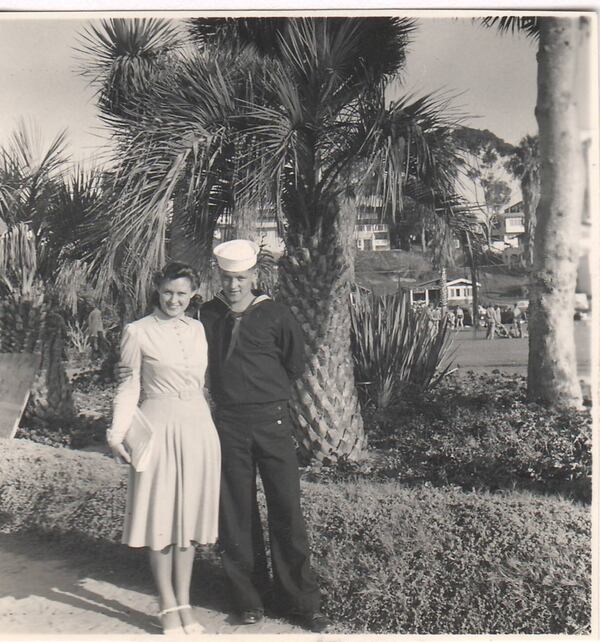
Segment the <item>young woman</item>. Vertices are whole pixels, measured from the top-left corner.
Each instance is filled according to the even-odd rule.
[[[153,428],[151,454],[142,471],[130,470],[126,513],[122,542],[132,547],[148,547],[150,564],[159,595],[161,624],[165,633],[198,633],[204,629],[194,618],[189,598],[195,544],[215,543],[217,537],[220,469],[220,449],[218,437],[203,390],[207,358],[207,346],[202,323],[186,316],[185,312],[198,286],[197,274],[188,265],[172,263],[163,268],[154,278],[156,308],[151,314],[126,326],[121,343],[121,363],[131,369],[132,375],[120,385],[115,399],[112,425],[107,434],[108,442],[116,456],[131,462],[123,441],[141,397],[141,411]]]

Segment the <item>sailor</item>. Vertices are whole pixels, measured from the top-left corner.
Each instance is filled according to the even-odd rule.
[[[239,239],[222,243],[214,248],[223,289],[199,310],[208,340],[208,386],[215,406],[214,413],[222,451],[222,468],[219,535],[224,569],[230,585],[232,599],[241,623],[252,624],[262,620],[267,595],[277,596],[279,603],[273,606],[312,632],[324,632],[332,622],[320,612],[320,595],[316,579],[310,564],[309,544],[301,508],[298,466],[288,406],[292,383],[304,370],[304,341],[301,328],[289,309],[254,289],[257,273],[258,246],[254,242]],[[265,547],[257,501],[257,471],[260,476],[268,508],[272,581],[268,577]]]

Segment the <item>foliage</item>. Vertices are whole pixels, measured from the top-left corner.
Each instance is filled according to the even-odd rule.
[[[533,40],[539,40],[539,16],[498,16],[494,17],[485,17],[480,20],[485,27],[497,29],[501,32],[514,34],[520,32],[524,33]]]
[[[394,484],[359,483],[301,485],[314,566],[323,592],[323,609],[348,632],[477,634],[481,633],[589,634],[591,610],[590,512],[565,500],[532,496],[524,493],[464,493],[456,489],[404,488]],[[3,530],[39,529],[47,533],[78,538],[82,542],[119,542],[125,507],[127,468],[100,454],[54,449],[19,440],[10,442],[0,453],[0,513]]]
[[[437,384],[450,368],[450,362],[443,369],[439,366],[448,356],[452,336],[443,322],[438,330],[433,326],[424,310],[412,309],[407,295],[403,292],[393,295],[378,296],[357,287],[351,295],[351,312],[353,336],[353,351],[356,379],[363,392],[363,403],[383,411],[407,395],[420,393]]]
[[[43,287],[38,270],[37,251],[35,237],[27,224],[19,223],[8,228],[7,232],[0,238],[0,285],[2,293],[10,296],[19,301],[24,300],[40,304],[43,299]]]
[[[0,350],[4,352],[33,352],[39,348],[45,320],[45,308],[44,304],[45,288],[38,271],[37,252],[35,238],[27,224],[20,223],[10,227],[0,239],[0,294],[2,298],[0,302]]]
[[[80,356],[85,355],[89,355],[91,348],[90,339],[86,323],[80,323],[79,320],[75,319],[73,321],[67,323],[67,337],[70,347]]]
[[[305,487],[305,509],[316,568],[320,578],[326,612],[355,631],[374,633],[451,634],[582,633],[590,630],[591,603],[590,513],[563,500],[541,498],[519,493],[491,495],[477,493],[465,494],[456,489],[398,488],[397,484],[353,484]]]
[[[60,181],[60,177],[65,168],[68,158],[66,151],[66,132],[61,132],[44,149],[41,131],[35,124],[22,120],[12,134],[7,145],[0,148],[0,182],[2,197],[0,201],[0,217],[9,225],[28,224],[36,236],[43,227],[46,210],[55,197]]]
[[[385,480],[394,479],[414,484],[457,485],[465,490],[484,489],[495,491],[500,489],[525,488],[547,493],[559,493],[583,502],[589,502],[591,497],[591,459],[592,425],[589,411],[557,410],[526,402],[526,383],[523,377],[497,374],[491,375],[469,375],[459,378],[447,377],[435,388],[420,396],[406,398],[383,414],[373,415],[365,420],[370,427],[371,458],[358,465],[348,463],[336,469],[307,470],[306,475],[313,479],[330,480],[352,479]]]

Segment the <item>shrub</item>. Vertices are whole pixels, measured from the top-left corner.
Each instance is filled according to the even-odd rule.
[[[448,353],[451,340],[446,324],[442,323],[439,330],[434,329],[424,310],[412,309],[407,296],[403,293],[380,296],[356,288],[352,293],[351,304],[352,340],[355,375],[361,391],[363,405],[372,405],[379,409],[385,409],[406,395],[424,391],[433,386],[446,374],[449,364],[443,369],[440,365]]]
[[[395,484],[355,483],[312,487],[304,498],[315,562],[325,597],[325,609],[336,620],[345,621],[355,631],[439,634],[443,633],[478,634],[489,633],[581,633],[590,629],[590,515],[565,500],[542,498],[519,493],[497,495],[464,493],[456,489],[400,488]]]
[[[497,373],[493,375],[469,375],[464,378],[446,378],[436,389],[395,406],[386,413],[369,417],[371,457],[365,462],[355,465],[348,463],[336,470],[309,471],[312,478],[337,480],[357,477],[374,480],[397,479],[416,482],[430,482],[437,485],[454,484],[468,490],[522,487],[562,493],[579,500],[589,502],[591,497],[591,463],[592,426],[590,411],[557,410],[526,402],[526,382],[524,377]]]
[[[314,561],[324,596],[324,610],[352,632],[397,633],[589,633],[590,607],[590,513],[568,501],[516,493],[496,494],[464,493],[455,488],[403,488],[396,484],[361,483],[347,484],[303,484],[303,501]],[[49,533],[79,536],[83,540],[118,542],[123,518],[126,470],[102,455],[46,447],[14,440],[0,454],[0,509],[5,529],[39,528]]]

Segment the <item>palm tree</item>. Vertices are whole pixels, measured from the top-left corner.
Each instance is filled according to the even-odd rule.
[[[40,131],[34,126],[22,123],[6,145],[0,149],[0,216],[7,224],[7,230],[0,240],[0,350],[14,352],[42,352],[44,374],[38,377],[32,397],[33,412],[38,418],[68,420],[72,418],[74,411],[71,388],[63,365],[64,322],[57,310],[65,303],[72,305],[86,276],[87,268],[77,260],[86,248],[80,232],[100,194],[100,174],[96,171],[77,170],[69,176],[64,132],[55,137],[47,147],[43,147]]]
[[[279,265],[279,297],[289,305],[303,327],[307,342],[307,370],[296,386],[292,403],[297,420],[298,436],[304,454],[324,461],[360,457],[365,441],[350,352],[350,319],[348,306],[357,197],[376,197],[393,211],[399,211],[404,193],[418,184],[431,202],[453,191],[456,161],[449,141],[456,115],[442,116],[447,99],[406,97],[385,107],[385,87],[404,65],[406,45],[415,26],[412,20],[396,18],[192,19],[194,46],[182,45],[177,55],[168,56],[168,68],[150,73],[148,83],[120,93],[119,112],[107,111],[104,118],[113,125],[120,147],[116,175],[117,205],[112,234],[98,259],[106,275],[114,274],[117,261],[135,268],[141,280],[165,256],[167,236],[183,223],[172,226],[176,212],[186,224],[186,236],[203,249],[206,265],[218,216],[263,206],[274,207],[286,224],[286,252]],[[88,31],[88,50],[122,51],[127,48],[106,44],[118,30],[106,22],[101,42]],[[111,69],[104,69],[99,79],[101,86],[110,88]],[[127,64],[120,56],[119,68],[137,64],[134,55]],[[148,26],[138,22],[141,32]]]
[[[579,407],[582,397],[577,375],[573,326],[573,313],[579,251],[579,240],[585,184],[582,149],[575,102],[577,57],[578,45],[587,37],[588,19],[565,13],[559,17],[487,18],[485,25],[498,27],[503,31],[521,29],[538,41],[538,90],[536,112],[539,130],[540,198],[536,211],[535,242],[533,249],[533,267],[530,278],[528,398],[553,406]]]

